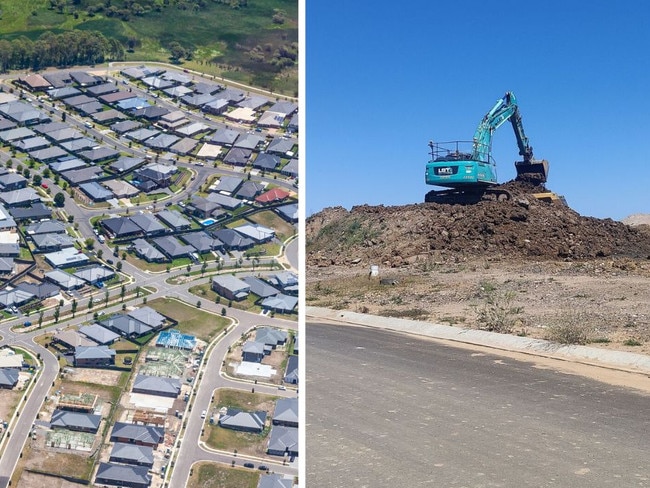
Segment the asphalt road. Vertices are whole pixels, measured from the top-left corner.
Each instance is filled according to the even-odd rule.
[[[365,328],[308,323],[306,332],[307,350],[307,486],[335,487],[418,486],[471,487],[650,487],[650,398],[640,393],[512,360],[447,346],[414,337]]]

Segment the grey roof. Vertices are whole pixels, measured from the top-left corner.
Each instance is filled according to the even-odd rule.
[[[60,291],[59,287],[54,284],[46,282],[30,283],[32,282],[20,282],[16,287],[16,289],[32,294],[37,298],[42,299],[49,298],[57,295]]]
[[[284,381],[290,383],[298,384],[299,378],[299,361],[297,355],[292,355],[288,357],[287,365],[285,371]],[[297,406],[296,408],[296,423],[297,421]],[[277,413],[277,406],[276,411]]]
[[[298,398],[283,398],[277,400],[273,416],[273,422],[286,423],[299,423],[299,405]],[[290,356],[290,358],[297,358],[297,356]]]
[[[69,129],[71,127],[67,123],[63,122],[49,122],[45,123],[42,123],[31,127],[34,131],[43,134],[47,134],[51,132],[65,129]]]
[[[163,210],[155,214],[155,216],[166,224],[173,228],[191,227],[191,222],[181,215],[179,212],[171,210]]]
[[[212,233],[218,239],[223,242],[226,247],[232,249],[242,249],[247,248],[254,245],[254,241],[248,237],[242,235],[232,229],[224,228],[226,229],[220,229]]]
[[[43,221],[36,222],[27,226],[24,232],[29,235],[44,234],[51,234],[56,233],[61,234],[66,232],[66,226],[63,222],[56,220],[49,220]]]
[[[95,180],[101,176],[103,172],[102,168],[95,166],[87,166],[82,168],[69,170],[62,173],[61,174],[62,177],[70,182],[70,183],[75,184],[83,183],[88,181]]]
[[[144,162],[144,158],[134,157],[125,157],[121,157],[110,165],[111,169],[118,172],[124,172],[134,168],[138,166]]]
[[[152,328],[146,324],[123,314],[116,314],[98,322],[103,326],[117,330],[128,336],[133,335],[140,336],[148,333],[152,331]]]
[[[64,428],[74,430],[91,430],[95,433],[97,431],[101,422],[101,416],[99,415],[61,410],[58,409],[53,412],[50,423],[52,427]]]
[[[51,169],[57,172],[63,172],[84,167],[87,166],[86,162],[78,158],[71,157],[62,159],[48,163]]]
[[[76,240],[67,234],[53,233],[48,234],[36,234],[32,236],[32,240],[38,249],[59,248],[71,247],[75,245]]]
[[[213,277],[212,282],[214,284],[216,284],[222,288],[230,291],[235,294],[242,295],[244,298],[250,291],[250,285],[249,285],[241,279],[231,275],[219,275]]]
[[[249,149],[255,149],[260,142],[264,140],[264,137],[254,134],[245,133],[238,137],[235,143],[234,142],[234,147],[244,148]]]
[[[19,378],[20,370],[16,368],[0,368],[0,385],[5,386],[9,386],[14,387],[17,383]]]
[[[74,248],[66,248],[55,252],[44,254],[45,259],[51,263],[54,267],[71,266],[84,263],[88,261],[88,256]]]
[[[275,170],[279,166],[281,161],[278,156],[266,153],[260,153],[253,163],[253,167],[258,168],[264,170]]]
[[[241,148],[237,148],[233,147],[227,154],[224,158],[224,161],[227,163],[237,165],[246,165],[251,157],[252,153],[251,149]]]
[[[52,209],[46,206],[43,202],[39,201],[27,206],[19,206],[8,208],[8,211],[15,220],[32,219],[40,219],[51,218],[52,214]]]
[[[259,108],[268,103],[269,103],[269,99],[265,97],[259,96],[248,96],[236,104],[239,107],[251,108],[255,110],[259,109]]]
[[[295,427],[289,427],[277,425],[274,425],[271,430],[269,438],[268,449],[270,451],[283,452],[290,452],[297,453],[299,449],[299,429]]]
[[[106,279],[109,279],[115,275],[115,273],[112,269],[98,265],[96,266],[88,267],[80,270],[74,273],[75,276],[88,282],[89,283],[94,283],[98,281],[102,281]]]
[[[281,154],[285,154],[292,149],[296,142],[294,139],[285,138],[281,137],[275,137],[271,142],[267,148],[267,152],[272,153]]]
[[[241,410],[232,408],[228,408],[225,414],[220,415],[218,422],[221,427],[228,428],[237,429],[256,430],[261,431],[263,430],[267,415],[266,411],[245,412]]]
[[[95,200],[99,201],[109,199],[114,196],[113,192],[107,189],[94,180],[90,182],[86,182],[79,185],[79,188],[90,197]]]
[[[286,331],[280,330],[274,328],[268,327],[259,327],[256,331],[255,341],[263,344],[275,346],[286,342],[288,335]]]
[[[100,147],[89,150],[83,151],[78,153],[79,156],[93,162],[100,161],[111,158],[119,156],[120,153],[116,150],[106,147]]]
[[[178,142],[181,138],[175,135],[171,134],[161,133],[149,139],[143,144],[154,149],[165,149]]]
[[[84,285],[86,283],[84,281],[71,274],[65,272],[61,270],[55,269],[55,270],[45,273],[45,277],[52,281],[56,283],[63,288],[67,289],[76,288]]]
[[[89,325],[80,327],[79,332],[99,344],[107,344],[117,340],[120,336],[114,332],[105,328],[95,322],[94,324]]]
[[[281,475],[277,474],[268,474],[261,477],[258,484],[257,488],[293,488],[293,482],[291,478],[285,478]]]
[[[297,221],[299,218],[299,213],[298,204],[294,203],[293,204],[289,204],[278,207],[275,208],[276,213],[283,217],[287,220],[292,221]]]
[[[224,128],[217,130],[210,141],[219,144],[233,145],[241,133],[237,131],[230,129]]]
[[[47,137],[57,142],[62,142],[81,138],[84,136],[80,131],[73,127],[65,127],[57,129],[51,130],[46,133]]]
[[[242,347],[242,354],[253,354],[263,356],[265,353],[265,345],[261,343],[253,341],[246,341]]]
[[[214,191],[220,192],[221,191],[229,193],[235,192],[240,186],[243,183],[244,179],[240,177],[234,176],[222,176],[216,186]]]
[[[164,254],[159,251],[155,246],[142,238],[138,238],[132,242],[132,246],[136,253],[137,254],[146,260],[151,261],[155,261],[166,260],[167,258]]]
[[[233,209],[237,208],[243,204],[241,200],[218,193],[212,192],[205,199],[209,201],[217,204],[227,209]]]
[[[15,190],[0,193],[0,199],[8,205],[16,205],[20,203],[27,203],[31,202],[40,201],[40,196],[34,188],[28,187]]]
[[[93,346],[97,345],[94,341],[86,337],[81,335],[78,331],[74,330],[64,330],[55,332],[53,339],[57,341],[65,344],[70,347],[75,348],[81,346]]]
[[[196,140],[188,137],[184,137],[174,144],[169,147],[170,151],[180,154],[188,154],[200,143]]]
[[[14,185],[18,183],[22,184],[23,182],[26,186],[27,179],[22,175],[17,173],[13,173],[9,172],[0,176],[0,186],[5,186]]]
[[[252,200],[253,199],[264,190],[265,187],[260,182],[249,180],[243,183],[236,193],[236,197],[248,200]]]
[[[8,142],[17,141],[21,139],[25,139],[31,137],[35,135],[34,131],[26,127],[16,127],[16,128],[5,130],[0,132],[0,140],[6,141]]]
[[[97,145],[96,141],[90,138],[86,137],[79,138],[62,142],[59,143],[61,147],[68,151],[72,153],[83,150],[87,149],[92,148]]]
[[[104,483],[114,485],[136,487],[136,488],[150,486],[152,476],[149,473],[149,467],[145,466],[134,466],[101,462],[96,475],[95,483]]]
[[[156,376],[149,376],[140,374],[136,376],[133,386],[133,391],[138,391],[140,392],[145,391],[150,394],[167,396],[172,395],[176,396],[180,393],[181,387],[180,380],[176,378],[168,378]]]
[[[241,278],[245,282],[250,286],[250,292],[260,297],[264,298],[277,295],[280,293],[279,290],[270,285],[266,282],[256,277],[252,276],[246,276]]]
[[[298,297],[287,295],[279,294],[275,296],[269,297],[263,300],[260,305],[264,308],[266,308],[282,312],[290,312],[294,310],[298,303]]]
[[[152,239],[152,242],[165,254],[171,258],[175,258],[185,256],[197,251],[192,245],[185,245],[172,236],[164,236],[158,238]]]
[[[110,217],[112,218],[105,219],[101,221],[101,225],[109,231],[109,232],[117,237],[129,235],[138,234],[142,232],[142,229],[133,221],[128,217]]]
[[[109,346],[103,345],[99,345],[97,346],[81,346],[75,347],[75,352],[74,354],[75,360],[82,359],[110,359],[116,357],[116,351],[107,347]]]
[[[146,128],[139,128],[129,132],[123,135],[127,138],[140,142],[141,142],[162,133],[158,130]]]
[[[268,110],[275,112],[282,113],[286,115],[290,115],[298,109],[298,105],[292,102],[284,101],[278,101]]]
[[[130,219],[133,223],[139,227],[143,232],[148,233],[164,232],[166,229],[153,215],[146,213],[144,214],[136,214],[131,216]]]
[[[142,126],[142,123],[137,121],[131,120],[127,120],[123,121],[117,122],[109,126],[114,132],[122,134],[133,130]]]
[[[233,229],[243,235],[252,239],[257,242],[262,242],[271,239],[275,236],[275,231],[272,229],[263,226],[259,224],[244,224]]]
[[[116,442],[114,445],[110,455],[110,461],[149,466],[153,465],[154,459],[153,448],[150,446],[140,446],[131,444]]]
[[[14,258],[10,257],[0,257],[0,273],[9,273],[13,271],[14,269]]]
[[[129,316],[141,322],[146,324],[151,327],[155,328],[159,327],[163,325],[166,319],[166,317],[158,312],[152,308],[147,306],[143,306],[132,310],[128,313]]]
[[[123,422],[115,422],[111,435],[111,440],[118,438],[124,438],[133,440],[135,442],[139,441],[144,443],[157,444],[164,440],[164,428],[162,427],[130,424]]]
[[[219,248],[223,246],[222,242],[205,232],[190,232],[192,233],[183,234],[178,237],[182,240],[194,248],[201,253],[205,253]]]
[[[63,149],[57,146],[54,146],[43,149],[39,149],[34,151],[30,151],[29,154],[31,158],[41,162],[45,161],[45,162],[53,160],[59,158],[63,157],[68,156],[68,153]]]

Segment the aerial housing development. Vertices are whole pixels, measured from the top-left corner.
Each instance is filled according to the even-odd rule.
[[[203,475],[237,477],[261,487],[297,485],[299,447],[298,394],[298,201],[298,101],[194,72],[166,66],[116,62],[107,68],[59,69],[4,77],[0,83],[0,486],[33,487],[55,482],[70,486],[193,487]]]

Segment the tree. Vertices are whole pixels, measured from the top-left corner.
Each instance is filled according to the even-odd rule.
[[[123,303],[124,299],[126,290],[126,288],[124,284],[122,284],[120,294],[121,300]]]
[[[60,306],[57,306],[54,311],[54,315],[55,323],[58,323],[60,314]]]
[[[51,174],[51,173],[50,169],[46,167],[43,171],[42,174],[44,178],[50,178]]]
[[[207,266],[207,261],[204,260],[201,267],[201,275],[203,276],[206,270],[208,265]]]
[[[94,301],[92,295],[89,299],[88,304],[88,310],[90,310],[92,309],[94,305]]]
[[[116,268],[118,272],[122,270],[123,264],[122,264],[123,262],[122,261],[118,261],[116,264]]]
[[[64,206],[65,200],[65,195],[61,192],[57,192],[54,197],[54,204],[58,207],[60,208]]]
[[[136,286],[136,290],[135,288],[136,294],[136,298],[140,298],[139,297],[141,293],[141,288],[140,286]]]
[[[93,238],[89,237],[84,240],[84,246],[88,249],[93,249],[94,247],[95,241]]]
[[[73,299],[71,306],[71,311],[74,318],[77,310],[78,305],[76,299]]]
[[[27,179],[29,179],[31,176],[31,172],[29,168],[25,168],[23,171],[23,176]]]
[[[42,176],[36,173],[33,176],[32,180],[34,185],[36,186],[40,186],[42,183]]]
[[[196,304],[196,308],[201,308],[202,303],[199,299]]]
[[[38,327],[41,328],[43,321],[44,316],[44,312],[42,310],[39,314],[38,323]]]
[[[189,275],[191,270],[191,265],[189,262],[186,267],[187,273],[187,275]]]
[[[221,312],[221,316],[226,316],[226,314],[227,312],[225,307],[222,307]]]
[[[101,260],[103,256],[103,251],[102,249],[98,249],[96,254],[98,259],[100,259]]]

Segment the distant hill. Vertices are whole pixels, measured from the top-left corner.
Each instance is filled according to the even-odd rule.
[[[631,226],[648,225],[650,226],[650,214],[633,214],[623,219],[622,222],[626,224]]]

